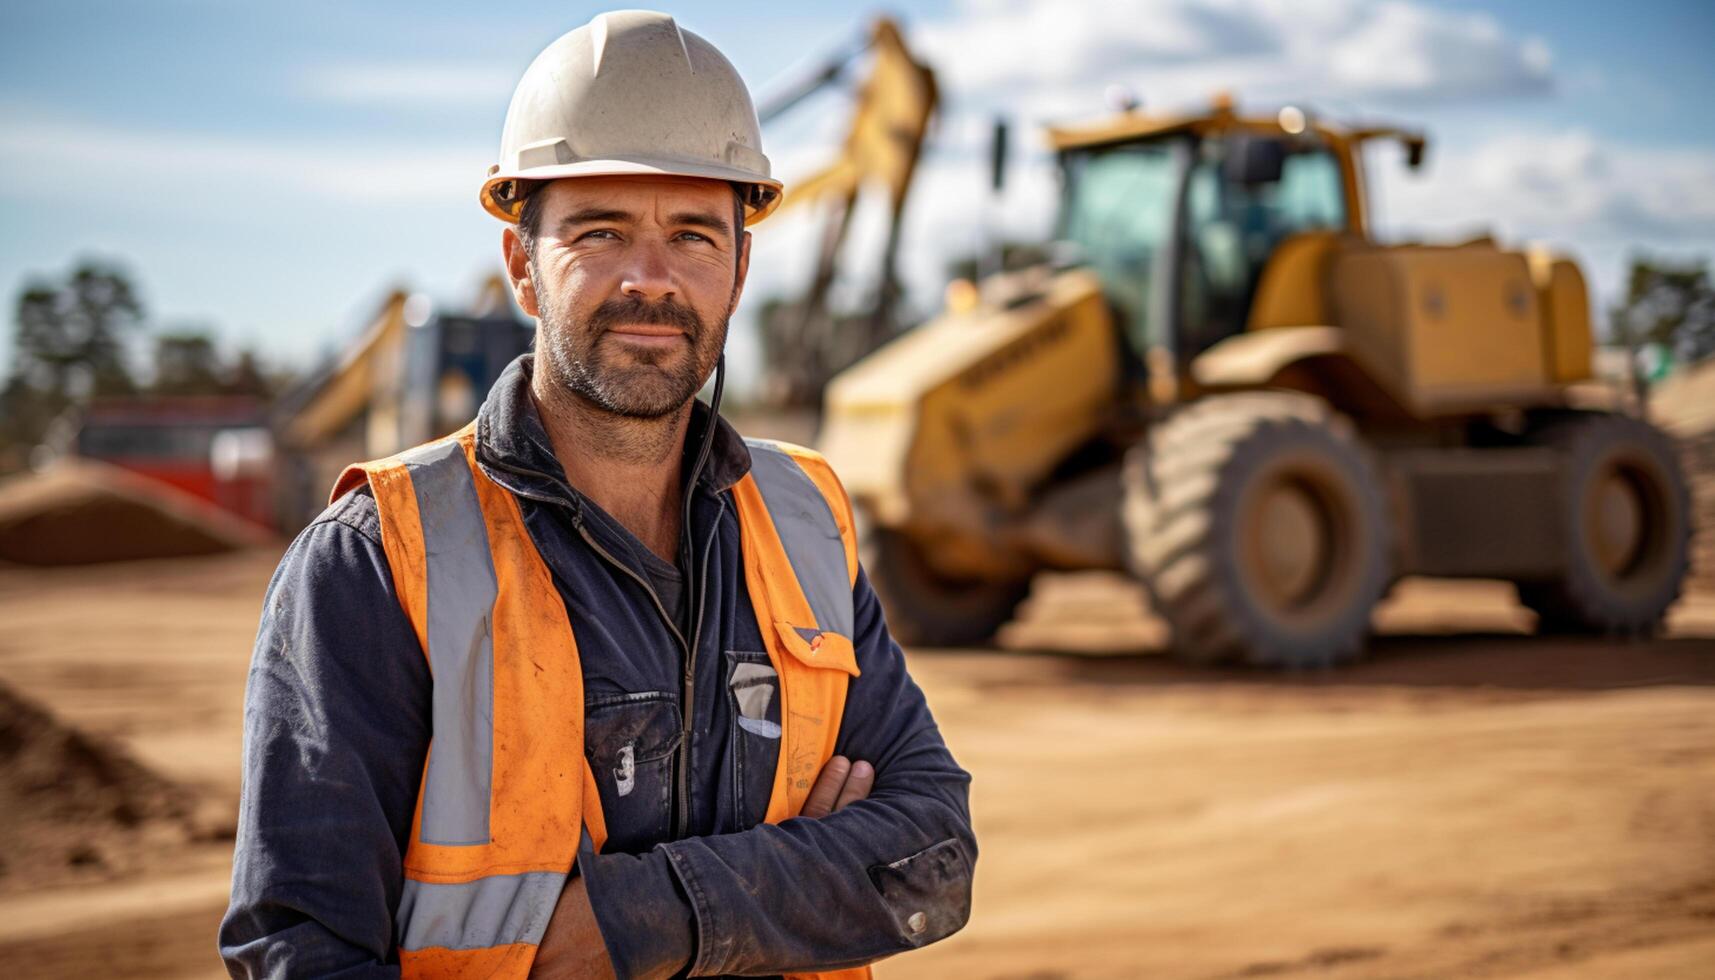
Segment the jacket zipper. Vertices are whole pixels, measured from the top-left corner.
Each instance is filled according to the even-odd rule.
[[[709,539],[704,546],[701,566],[693,584],[697,591],[697,604],[693,623],[691,643],[686,657],[682,685],[681,736],[676,750],[675,825],[674,839],[683,839],[689,831],[689,770],[694,710],[694,670],[706,605],[708,559],[713,549],[713,536],[724,513],[725,499],[717,497],[719,508],[711,525]],[[683,532],[689,541],[691,532],[688,526]]]
[[[547,495],[509,488],[510,492],[538,501],[564,506],[571,510],[575,526],[581,538],[605,561],[638,583],[650,597],[655,608],[684,653],[685,667],[682,678],[680,739],[675,751],[675,768],[674,839],[683,839],[689,831],[689,759],[694,717],[694,668],[706,606],[708,560],[711,552],[713,535],[724,513],[725,499],[717,494],[718,510],[710,529],[709,541],[705,542],[699,574],[691,585],[697,591],[697,606],[690,643],[664,607],[654,587],[642,576],[616,558],[596,541],[584,525],[580,507],[573,501],[557,495]],[[516,474],[549,479],[545,474],[512,466],[500,467]],[[687,519],[681,532],[691,541],[689,523]]]
[[[689,650],[684,636],[665,609],[652,585],[636,572],[615,558],[592,537],[582,522],[578,519],[575,523],[581,537],[593,550],[610,564],[640,584],[650,597],[656,609],[683,650]]]

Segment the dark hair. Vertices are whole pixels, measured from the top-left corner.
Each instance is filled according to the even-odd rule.
[[[536,238],[539,234],[544,195],[533,192],[540,188],[541,184],[533,183],[528,187],[520,186],[517,191],[524,195],[517,224],[517,234],[526,255],[533,258]]]
[[[541,217],[545,196],[536,192],[542,187],[542,182],[535,182],[530,187],[520,186],[519,193],[524,195],[517,225],[517,234],[527,256],[533,258],[536,239],[540,232]],[[734,228],[735,252],[741,244],[745,221],[745,189],[739,184],[729,184],[734,194]]]

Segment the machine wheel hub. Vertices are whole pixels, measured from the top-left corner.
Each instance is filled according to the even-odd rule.
[[[1586,535],[1593,555],[1602,569],[1616,579],[1625,577],[1637,567],[1645,552],[1649,533],[1648,504],[1638,476],[1623,465],[1616,463],[1608,466],[1595,478],[1586,502],[1585,515]]]
[[[1241,510],[1239,531],[1242,569],[1254,595],[1279,615],[1312,615],[1340,588],[1342,557],[1351,555],[1350,529],[1342,519],[1337,481],[1314,466],[1287,466],[1263,476],[1251,489]]]
[[[1327,522],[1314,498],[1297,481],[1277,481],[1263,492],[1256,508],[1256,524],[1253,535],[1256,545],[1252,564],[1255,577],[1266,593],[1280,605],[1288,607],[1299,605],[1312,593],[1324,572],[1329,550]]]

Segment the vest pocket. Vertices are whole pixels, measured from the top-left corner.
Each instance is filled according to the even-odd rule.
[[[730,736],[733,747],[735,810],[742,820],[740,827],[754,826],[764,818],[773,787],[781,737],[779,680],[767,652],[727,650],[726,696],[732,721]]]
[[[852,640],[843,634],[798,626],[788,622],[777,620],[774,627],[785,650],[806,666],[840,670],[852,677],[860,676]]]
[[[680,727],[676,697],[664,692],[589,695],[585,705],[585,753],[595,779],[609,836],[603,851],[636,853],[670,836],[672,777],[672,757],[678,743]]]

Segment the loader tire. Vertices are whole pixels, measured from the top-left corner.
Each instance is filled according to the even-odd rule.
[[[1647,636],[1657,631],[1668,608],[1679,597],[1687,571],[1691,527],[1689,493],[1672,439],[1647,422],[1624,415],[1578,411],[1554,416],[1531,433],[1531,442],[1564,452],[1563,491],[1556,502],[1563,551],[1561,575],[1549,580],[1516,582],[1521,602],[1538,614],[1538,632]]]
[[[901,646],[948,647],[988,645],[999,628],[1006,623],[1029,591],[1029,580],[979,581],[948,580],[927,565],[913,539],[895,530],[871,526],[859,519],[860,559],[879,600],[891,635]]]
[[[1211,397],[1187,406],[1155,427],[1126,458],[1124,514],[1131,566],[1170,628],[1173,652],[1196,664],[1229,661],[1296,668],[1321,667],[1358,657],[1368,633],[1371,611],[1390,581],[1388,518],[1379,478],[1350,424],[1317,398],[1286,392],[1255,392]]]

